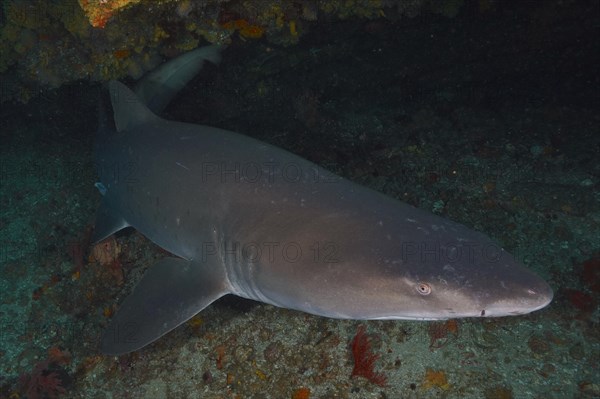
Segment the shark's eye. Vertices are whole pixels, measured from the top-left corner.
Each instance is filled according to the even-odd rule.
[[[429,295],[431,292],[431,287],[429,284],[423,283],[419,283],[416,287],[417,291],[422,295]]]

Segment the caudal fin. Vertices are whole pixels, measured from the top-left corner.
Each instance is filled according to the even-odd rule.
[[[145,76],[136,86],[135,92],[142,102],[151,110],[156,114],[160,114],[173,98],[202,68],[206,60],[217,65],[221,59],[221,52],[224,46],[218,45],[212,45],[199,48],[184,54],[167,62]]]

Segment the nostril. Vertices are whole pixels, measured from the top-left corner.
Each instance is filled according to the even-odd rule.
[[[484,317],[486,312],[485,313],[485,309],[481,310],[480,316],[483,317]]]

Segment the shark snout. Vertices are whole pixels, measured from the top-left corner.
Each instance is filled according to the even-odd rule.
[[[505,295],[499,295],[489,302],[481,304],[481,311],[480,316],[485,317],[507,316],[525,314],[539,310],[549,305],[553,298],[553,291],[549,284],[542,279],[536,276],[535,283],[524,286],[519,285],[506,290]]]
[[[526,290],[527,294],[529,297],[530,303],[533,308],[529,311],[533,311],[541,309],[549,305],[553,298],[553,291],[549,284],[541,279],[535,287],[531,287]]]

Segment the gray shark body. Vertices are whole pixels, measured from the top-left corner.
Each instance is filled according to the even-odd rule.
[[[126,353],[145,346],[194,316],[222,295],[230,294],[326,317],[348,319],[405,319],[428,320],[464,317],[488,317],[524,314],[544,307],[553,299],[550,286],[483,234],[401,202],[337,176],[312,163],[279,148],[230,131],[161,119],[145,106],[150,103],[162,104],[154,109],[160,111],[166,102],[143,99],[119,82],[109,83],[117,131],[100,130],[96,150],[103,200],[97,218],[95,242],[129,225],[177,257],[168,257],[150,267],[131,295],[123,301],[101,341],[101,351],[108,354]],[[179,80],[178,88],[190,79],[186,75]],[[160,89],[150,97],[161,97]]]

